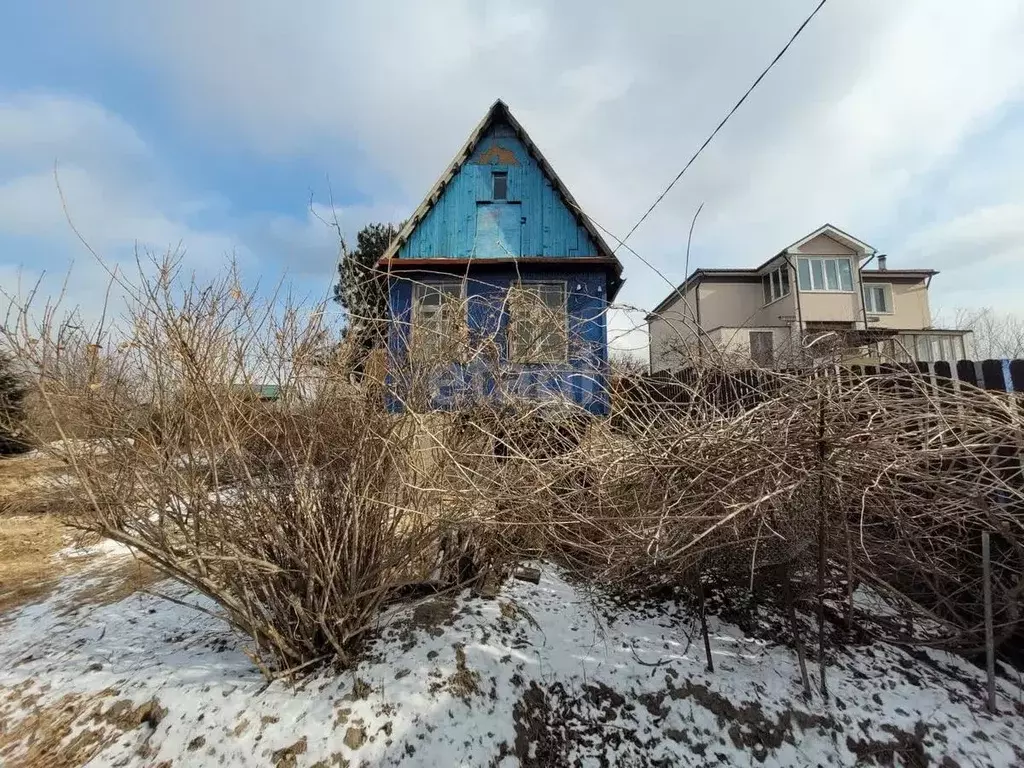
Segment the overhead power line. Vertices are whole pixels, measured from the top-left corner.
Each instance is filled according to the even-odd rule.
[[[666,188],[620,242],[622,246],[650,215],[727,122],[785,53],[825,4],[828,0],[821,0],[811,13],[796,30],[784,47],[780,50],[738,101],[726,115]],[[613,249],[617,251],[619,246]]]

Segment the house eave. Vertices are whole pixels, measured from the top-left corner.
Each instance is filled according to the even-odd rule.
[[[889,278],[900,279],[906,279],[908,278],[920,280],[929,278],[939,274],[939,271],[928,269],[892,269],[880,270],[876,269],[870,270],[861,270],[861,276],[872,280]]]
[[[473,269],[514,265],[539,265],[569,267],[583,265],[600,266],[613,270],[620,266],[618,262],[604,257],[570,257],[525,257],[503,258],[465,258],[443,257],[415,258],[397,258],[379,261],[377,265],[378,270],[389,272],[416,271],[426,267],[438,267],[450,269],[473,267]]]
[[[856,238],[830,223],[827,223],[783,249],[773,259],[782,254],[795,251],[818,236],[824,235],[867,257],[877,251],[874,247]]]
[[[594,267],[603,269],[608,276],[608,302],[614,300],[625,281],[621,276],[621,263],[616,260],[603,257],[566,257],[471,258],[450,258],[442,257],[420,258],[403,258],[381,259],[377,264],[377,270],[389,274],[415,273],[458,274],[468,274],[469,270],[482,271],[512,267],[534,267],[539,266],[569,269],[580,267]]]

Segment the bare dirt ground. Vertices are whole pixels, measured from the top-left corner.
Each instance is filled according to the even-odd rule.
[[[61,572],[61,564],[53,556],[65,545],[70,532],[53,518],[47,515],[17,516],[5,515],[0,520],[0,616],[12,609],[28,603],[45,599],[53,589]]]
[[[61,563],[53,556],[70,542],[72,532],[46,512],[46,490],[49,480],[63,472],[63,466],[56,459],[32,454],[0,460],[0,616],[18,606],[47,598],[56,583],[61,571]]]

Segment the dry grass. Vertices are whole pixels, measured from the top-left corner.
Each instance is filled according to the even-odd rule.
[[[87,564],[88,558],[68,562],[55,558],[56,553],[76,538],[81,540],[82,533],[74,531],[48,512],[52,509],[52,489],[55,479],[64,474],[66,468],[63,461],[37,453],[0,460],[0,617],[15,608],[47,599],[57,585],[60,577],[73,568],[77,569]]]
[[[0,620],[13,609],[45,600],[51,596],[63,576],[80,573],[85,581],[81,588],[69,590],[62,601],[61,610],[69,612],[86,605],[104,605],[117,602],[166,578],[161,572],[142,560],[126,555],[108,557],[92,554],[68,558],[56,557],[58,552],[76,542],[81,545],[99,540],[96,536],[71,529],[51,515],[0,517]]]
[[[56,585],[65,566],[53,557],[65,545],[71,530],[49,515],[29,516],[13,516],[0,518],[0,616],[21,605],[46,599]]]
[[[0,459],[0,515],[21,515],[40,514],[54,511],[55,497],[54,490],[67,475],[68,466],[58,458],[33,452],[25,455]]]
[[[23,685],[2,691],[3,713],[27,709],[29,714],[16,720],[9,720],[6,714],[0,715],[0,763],[11,768],[75,768],[86,764],[103,749],[118,739],[122,734],[144,725],[154,728],[166,712],[155,699],[136,705],[128,699],[117,699],[118,692],[112,688],[91,694],[66,694],[58,700],[42,705],[37,704],[40,695]]]
[[[0,459],[0,619],[13,609],[42,601],[51,596],[62,576],[89,570],[95,565],[96,556],[56,558],[57,552],[73,543],[82,546],[100,541],[96,534],[68,527],[61,518],[69,491],[68,465],[62,458],[38,452]],[[83,588],[69,594],[63,610],[73,610],[83,605],[116,602],[161,580],[164,576],[150,565],[138,559],[122,557],[104,565]]]
[[[47,599],[59,583],[60,577],[90,569],[95,565],[96,556],[57,558],[57,553],[74,542],[81,546],[98,542],[99,536],[68,527],[55,512],[60,512],[60,505],[54,501],[55,478],[65,475],[66,465],[58,458],[37,454],[0,460],[0,532],[0,617],[15,608]],[[147,587],[164,577],[156,569],[140,560],[122,557],[104,565],[84,588],[69,594],[66,608],[75,608],[84,604],[109,604]]]

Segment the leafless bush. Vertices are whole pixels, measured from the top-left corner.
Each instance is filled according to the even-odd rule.
[[[253,637],[260,662],[278,672],[329,658],[348,665],[386,604],[417,584],[447,585],[439,578],[446,542],[466,525],[459,513],[470,506],[432,480],[447,470],[444,461],[425,462],[420,448],[424,426],[416,414],[394,415],[344,375],[346,347],[332,348],[323,306],[303,312],[281,296],[263,305],[242,289],[234,272],[206,287],[180,278],[176,261],[168,258],[140,271],[138,284],[121,286],[128,292],[127,323],[90,333],[58,321],[54,307],[35,314],[29,303],[5,326],[8,340],[35,375],[37,395],[59,439],[46,447],[72,469],[73,484],[61,514],[69,523],[129,545],[167,573],[214,599],[231,623]],[[430,437],[458,445],[447,420],[431,424]],[[276,396],[267,401],[268,383]]]
[[[1024,476],[1021,469],[1022,415],[1015,397],[902,373],[856,378],[835,365],[787,375],[768,372],[742,378],[726,370],[706,368],[690,384],[640,390],[638,398],[625,404],[627,429],[605,439],[586,462],[602,479],[577,486],[578,503],[562,505],[562,522],[549,528],[558,545],[573,552],[592,574],[610,583],[682,583],[699,571],[756,586],[776,580],[780,571],[801,574],[811,591],[820,591],[818,565],[830,574],[837,568],[851,585],[863,579],[899,602],[902,609],[941,625],[943,642],[968,649],[982,638],[980,534],[988,530],[1000,542],[994,589],[1002,640],[1019,626],[1024,566],[1021,514],[1024,509]]]
[[[242,289],[233,273],[207,287],[180,281],[173,259],[129,289],[128,323],[100,337],[60,324],[51,310],[35,316],[28,305],[7,329],[8,343],[35,373],[38,395],[62,441],[48,449],[66,458],[77,481],[64,515],[72,524],[129,544],[168,573],[213,598],[234,625],[253,636],[261,663],[280,672],[330,658],[349,665],[388,602],[423,590],[496,581],[518,557],[554,558],[589,580],[633,590],[697,584],[702,577],[754,587],[793,584],[802,595],[846,592],[847,612],[856,582],[864,581],[940,629],[940,642],[970,649],[980,638],[980,532],[996,535],[995,593],[1001,638],[1016,630],[1024,581],[1019,405],[1011,397],[897,373],[855,379],[833,364],[743,378],[724,362],[706,363],[689,383],[645,384],[617,395],[614,420],[595,419],[556,393],[519,393],[503,386],[515,369],[498,352],[502,342],[455,325],[429,344],[431,354],[388,355],[387,374],[349,381],[346,345],[336,346],[322,306],[305,312],[280,296],[263,305]],[[488,376],[494,387],[460,394],[451,412],[436,410],[435,395],[461,369]],[[274,384],[277,399],[267,403],[265,384]],[[466,318],[464,307],[441,315]]]

